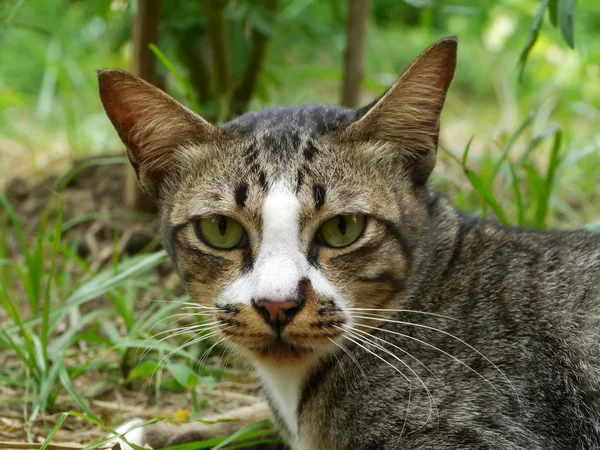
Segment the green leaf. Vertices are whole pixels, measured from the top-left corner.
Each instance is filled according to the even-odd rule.
[[[162,382],[160,386],[161,390],[165,390],[171,392],[183,392],[187,389],[183,386],[174,378],[170,378]]]
[[[548,7],[551,24],[555,27],[558,25],[557,16],[558,0],[550,0]]]
[[[517,211],[517,223],[520,227],[525,225],[525,219],[524,208],[521,194],[519,186],[519,180],[518,176],[516,172],[515,165],[509,161],[508,164],[510,170],[511,178],[511,184],[515,196],[515,200]]]
[[[126,381],[129,382],[135,379],[140,378],[144,378],[148,379],[153,375],[155,371],[160,369],[160,368],[156,361],[146,360],[137,365],[129,374]]]
[[[576,4],[576,0],[558,0],[558,23],[562,34],[565,41],[570,48],[574,48],[574,17]]]
[[[167,366],[168,371],[169,370],[180,385],[189,389],[193,389],[200,381],[199,377],[190,367],[185,364],[181,363],[172,363]]]
[[[544,0],[541,5],[533,21],[524,47],[519,58],[519,78],[521,81],[523,74],[525,65],[529,54],[534,45],[537,40],[545,12],[550,0]]]
[[[482,197],[489,206],[491,207],[499,221],[504,225],[508,225],[509,223],[504,212],[502,208],[499,204],[495,199],[489,188],[485,186],[481,180],[472,170],[465,168],[465,174],[473,187]]]
[[[40,450],[45,450],[53,439],[65,420],[69,415],[69,413],[62,413],[61,415],[54,426],[50,431],[47,437],[42,444],[39,449]]]
[[[59,372],[59,379],[61,383],[65,389],[70,395],[73,400],[85,413],[89,417],[99,421],[98,417],[94,414],[86,403],[73,388],[69,375],[66,368],[62,366]]]

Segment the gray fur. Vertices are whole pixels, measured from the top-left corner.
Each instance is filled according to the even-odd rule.
[[[382,352],[378,352],[412,380],[410,408],[407,412],[408,383],[389,366],[373,355],[356,347],[352,350],[356,363],[343,353],[320,373],[315,373],[306,388],[300,421],[307,434],[318,437],[322,449],[587,449],[600,448],[600,351],[598,334],[600,314],[600,236],[579,232],[529,232],[476,221],[464,217],[435,194],[430,194],[421,245],[415,249],[417,261],[408,282],[412,287],[403,302],[405,309],[430,312],[458,319],[454,320],[409,313],[398,313],[392,319],[428,326],[444,332],[391,323],[381,327],[416,338],[441,349],[464,362],[480,375],[475,373],[443,353],[419,342],[383,331],[377,331],[372,334],[402,348],[416,359],[387,346],[420,376],[433,396],[436,409],[432,411],[428,396],[414,375],[401,364]],[[455,339],[450,334],[470,344],[496,365],[498,370],[477,353]],[[415,362],[419,359],[428,369]]]

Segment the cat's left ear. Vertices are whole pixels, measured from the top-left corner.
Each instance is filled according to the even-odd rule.
[[[342,134],[342,138],[354,141],[372,141],[387,144],[395,154],[405,161],[415,183],[424,184],[435,165],[439,132],[439,121],[447,91],[453,78],[456,65],[457,40],[454,36],[436,42],[422,53],[377,102],[358,111],[359,119],[348,127]]]
[[[151,84],[129,73],[118,70],[103,70],[98,73],[100,99],[109,118],[127,149],[127,153],[142,188],[151,194],[159,192],[161,184],[170,176],[177,171],[182,153],[191,145],[206,144],[219,137],[218,129]]]

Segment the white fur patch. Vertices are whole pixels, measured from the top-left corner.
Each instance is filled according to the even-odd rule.
[[[298,437],[298,430],[297,409],[300,399],[302,384],[310,367],[307,363],[305,366],[284,367],[255,365],[256,370],[264,385],[268,390],[277,407],[277,411],[287,426],[292,435]]]
[[[284,301],[296,295],[299,280],[308,274],[308,262],[302,252],[299,242],[299,217],[300,204],[295,194],[281,181],[272,186],[264,202],[262,215],[263,229],[261,244],[252,272],[241,276],[225,289],[219,297],[217,304],[249,304],[252,298],[256,299],[265,298],[274,301]]]
[[[144,427],[139,427],[127,432],[130,429],[134,427],[142,424],[144,420],[140,418],[135,418],[117,427],[115,431],[120,435],[126,432],[125,437],[130,443],[140,446],[144,446]],[[122,450],[134,450],[131,446],[127,444],[121,439],[115,437],[115,439],[120,445]]]
[[[256,283],[255,298],[265,298],[275,301],[284,301],[288,298],[296,295],[299,280],[305,275],[308,268],[308,263],[300,248],[299,239],[299,216],[300,204],[295,194],[284,183],[280,182],[273,185],[263,205],[262,217],[263,221],[263,233],[261,246],[255,263]]]

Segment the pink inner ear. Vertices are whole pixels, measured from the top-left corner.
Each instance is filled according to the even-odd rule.
[[[441,43],[440,46],[437,65],[439,70],[438,77],[434,83],[434,86],[444,91],[447,91],[452,81],[456,66],[456,41],[452,40]]]
[[[139,116],[134,114],[131,110],[120,105],[115,102],[110,101],[106,108],[107,113],[112,120],[114,126],[119,135],[127,147],[136,151],[138,150],[129,137],[130,130],[134,127],[135,123],[139,118]]]
[[[448,67],[444,67],[444,69],[434,84],[435,87],[445,91],[448,89],[453,77],[452,71]]]

